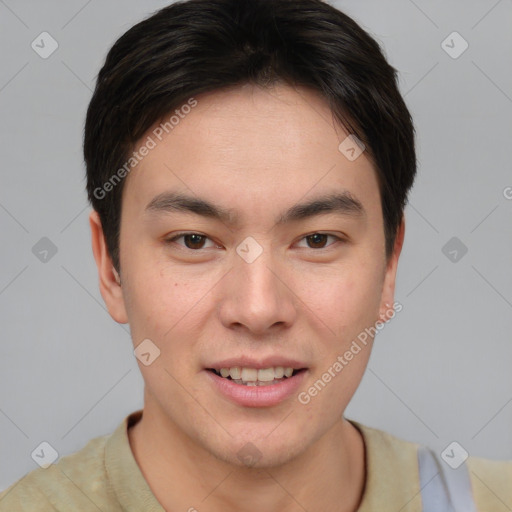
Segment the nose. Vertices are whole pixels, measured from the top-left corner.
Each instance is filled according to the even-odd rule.
[[[297,316],[297,299],[293,292],[289,277],[271,256],[269,250],[265,250],[256,260],[249,263],[240,258],[235,263],[233,268],[222,281],[222,286],[217,292],[221,294],[219,312],[221,321],[226,328],[244,329],[254,335],[261,335],[290,327],[294,322]]]

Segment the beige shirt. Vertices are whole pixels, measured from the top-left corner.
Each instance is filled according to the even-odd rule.
[[[125,512],[164,512],[163,508],[156,499],[135,460],[129,444],[128,427],[136,423],[142,416],[142,409],[127,416],[113,433],[92,439],[79,451],[61,458],[46,469],[40,468],[31,471],[0,494],[0,512],[38,511]],[[371,428],[354,421],[349,420],[363,435],[366,457],[366,481],[363,497],[358,512],[421,512],[421,493],[419,483],[417,452],[418,445],[397,438],[383,431]],[[471,456],[466,462],[470,475],[474,498],[479,512],[512,512],[512,461],[493,461]]]

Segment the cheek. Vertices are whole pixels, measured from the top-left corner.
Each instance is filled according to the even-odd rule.
[[[148,276],[145,280],[143,275],[139,275],[131,283],[128,291],[129,301],[128,315],[130,320],[130,326],[135,340],[135,335],[152,338],[162,343],[171,336],[173,331],[178,328],[180,322],[191,308],[194,300],[194,294],[189,293],[188,287],[175,279],[157,279],[153,276]]]
[[[180,352],[180,340],[196,338],[203,327],[211,306],[209,299],[209,293],[219,276],[200,273],[176,272],[176,268],[170,265],[161,265],[157,262],[149,263],[147,260],[138,264],[132,259],[132,265],[126,265],[126,279],[125,300],[133,339],[135,344],[146,338],[153,340],[162,349],[162,353],[167,359],[166,350],[172,346],[174,355]]]
[[[373,321],[379,310],[383,282],[381,273],[375,262],[365,264],[359,263],[352,265],[345,265],[338,272],[334,273],[320,283],[314,280],[308,281],[303,290],[305,302],[321,315],[322,319],[338,334],[345,336]]]

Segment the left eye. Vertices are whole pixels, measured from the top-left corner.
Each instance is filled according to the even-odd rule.
[[[332,235],[320,233],[314,233],[304,237],[300,241],[305,240],[308,245],[308,248],[319,249],[326,247],[326,243],[328,238],[332,238],[336,240],[341,240],[339,237]],[[333,244],[328,244],[331,245]]]

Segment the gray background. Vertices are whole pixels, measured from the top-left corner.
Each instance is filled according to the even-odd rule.
[[[399,267],[396,296],[404,308],[378,335],[367,373],[345,415],[405,439],[425,443],[441,451],[455,439],[472,455],[512,459],[512,342],[512,199],[512,165],[510,160],[512,139],[512,0],[471,1],[353,0],[332,3],[352,16],[382,44],[391,63],[399,70],[401,89],[415,119],[418,137],[419,174],[407,208],[406,240]],[[128,413],[142,407],[143,382],[133,353],[128,328],[115,323],[106,312],[98,288],[95,264],[91,252],[81,144],[84,116],[95,78],[110,46],[129,27],[168,1],[42,1],[0,0],[0,156],[0,227],[2,238],[0,257],[0,318],[2,330],[0,369],[0,490],[37,466],[29,454],[43,441],[49,442],[62,456],[82,448],[89,439],[112,431]],[[42,59],[30,45],[43,30],[49,32],[60,46],[48,59]],[[470,44],[467,50],[455,60],[446,53],[440,43],[455,30]],[[43,263],[31,250],[42,237],[50,238],[58,252]],[[454,263],[441,250],[455,236],[469,251]]]

